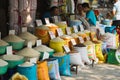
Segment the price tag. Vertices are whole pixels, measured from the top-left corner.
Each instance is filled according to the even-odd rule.
[[[87,39],[88,42],[90,39],[89,35],[86,39]]]
[[[66,24],[68,23],[65,21],[60,22]]]
[[[58,28],[57,30],[58,36],[62,36],[63,34],[63,32],[61,28]]]
[[[73,29],[76,34],[78,31],[77,26],[73,26]]]
[[[10,34],[15,35],[15,30],[9,30],[9,36]]]
[[[82,24],[80,26],[80,31],[84,31],[84,28]]]
[[[32,48],[32,42],[30,40],[27,45],[28,48]]]
[[[8,46],[7,49],[7,55],[12,54],[12,46]]]
[[[45,20],[46,24],[50,24],[49,18],[45,18]]]
[[[27,32],[27,27],[23,27],[25,28],[22,28],[22,32]]]
[[[36,25],[39,26],[43,25],[41,20],[36,20]]]
[[[1,38],[1,31],[0,33],[0,40]]]
[[[32,63],[36,63],[37,62],[37,58],[31,58],[30,61]]]
[[[37,40],[37,46],[40,46],[42,44],[42,40]]]
[[[70,52],[70,50],[68,46],[66,45],[63,46],[63,47],[66,53],[67,51],[67,53]]]
[[[55,38],[55,36],[53,32],[51,31],[49,31],[50,38],[53,39]]]
[[[79,37],[80,42],[83,43],[84,43],[84,41],[82,37]]]
[[[54,16],[55,23],[58,22],[58,16]]]
[[[67,27],[66,30],[67,35],[71,34],[71,30],[70,27]]]
[[[48,52],[44,52],[43,59],[44,61],[44,59],[48,59],[49,57],[49,53]]]
[[[74,39],[71,39],[71,41],[72,45],[76,45],[76,43]]]
[[[75,15],[70,15],[70,20],[75,20]]]

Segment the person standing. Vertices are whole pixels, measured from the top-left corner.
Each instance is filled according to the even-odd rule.
[[[114,0],[115,2],[113,7],[113,11],[112,11],[114,18],[114,20],[120,20],[120,0]]]
[[[82,4],[80,3],[78,3],[77,6],[77,13],[78,11],[76,18],[81,21],[84,27],[84,29],[89,29],[90,25],[85,18],[85,14],[82,8]]]
[[[91,9],[88,3],[83,3],[82,6],[83,10],[86,14],[86,19],[89,23],[91,26],[96,26],[96,20],[97,22],[96,17],[93,10]]]

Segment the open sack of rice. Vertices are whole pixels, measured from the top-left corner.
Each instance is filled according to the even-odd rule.
[[[58,60],[54,58],[51,58],[47,60],[48,69],[50,78],[52,80],[61,80],[60,74],[59,71],[59,67]]]
[[[119,45],[119,35],[117,35],[110,33],[105,33],[105,34],[101,36],[101,40],[107,44],[107,48],[117,49]]]
[[[63,35],[59,37],[61,38],[65,41],[65,45],[68,45],[71,50],[72,48],[72,46],[71,39],[75,39],[74,38],[68,35]]]
[[[48,34],[49,28],[47,26],[43,25],[42,26],[36,27],[35,31],[35,35],[39,38],[41,39],[43,44],[48,44],[50,40],[49,33]]]
[[[48,68],[49,70],[48,65],[46,60],[42,61],[38,61],[37,64],[37,72],[38,80],[50,80],[49,73]]]
[[[58,52],[54,54],[53,57],[57,59],[58,59],[59,65],[59,69],[60,75],[67,76],[71,76],[70,67],[70,56],[65,54],[65,53],[62,52]]]
[[[6,50],[6,48],[9,44],[6,42],[0,39],[0,54],[5,54]]]
[[[39,53],[40,51],[40,59],[42,59],[43,58],[44,52],[48,52],[51,58],[54,53],[54,50],[50,48],[45,45],[41,45],[34,48],[34,49],[38,51]]]
[[[91,64],[90,59],[89,61],[87,48],[86,46],[82,44],[79,44],[74,46],[74,50],[78,52],[80,55],[83,62],[83,63],[90,64]]]
[[[16,67],[18,65],[23,63],[24,61],[24,57],[23,56],[8,54],[10,55],[4,55],[3,54],[2,59],[8,62],[8,68],[12,69]]]
[[[25,48],[15,53],[16,54],[22,56],[24,56],[26,61],[28,61],[32,58],[37,58],[35,59],[39,60],[40,53],[37,51],[31,48],[27,48],[29,47]]]
[[[74,34],[69,35],[75,39],[76,44],[77,44],[81,43],[79,41],[79,37],[76,33],[72,33]]]
[[[2,39],[7,42],[11,45],[12,45],[14,51],[15,50],[19,50],[23,48],[24,46],[24,40],[19,37],[15,35],[10,34],[10,35],[7,36]]]
[[[51,32],[52,31],[55,35],[56,37],[57,35],[57,29],[60,28],[56,25],[52,23],[44,25],[47,26]]]
[[[24,41],[25,39],[25,45],[27,45],[30,40],[32,42],[32,46],[34,46],[36,42],[36,41],[38,38],[34,35],[28,32],[24,32],[20,34],[19,33],[19,37],[23,39]]]
[[[85,40],[87,37],[87,35],[83,32],[77,32],[79,33],[75,33],[79,36],[80,36]]]
[[[2,75],[6,73],[8,68],[8,63],[5,61],[1,59],[0,60],[0,75]]]
[[[65,30],[67,26],[67,24],[60,22],[56,22],[58,23],[55,23],[58,27],[62,29],[64,35],[65,33],[66,35],[66,31]]]
[[[87,51],[89,59],[94,60],[96,60],[95,48],[95,44],[94,43],[90,41],[87,41],[83,44],[86,45],[87,49]]]
[[[17,66],[17,71],[21,74],[27,77],[28,79],[29,80],[38,80],[37,77],[37,68],[36,64],[34,64],[30,62],[26,62]]]
[[[82,67],[84,67],[85,66],[82,60],[82,58],[79,52],[71,52],[69,53],[70,57],[70,64],[74,65],[78,65]]]
[[[56,38],[55,38],[49,41],[51,42],[49,44],[50,48],[51,48],[55,50],[55,52],[63,52],[64,51],[63,48],[64,44],[65,46],[65,41],[62,39],[58,37]]]

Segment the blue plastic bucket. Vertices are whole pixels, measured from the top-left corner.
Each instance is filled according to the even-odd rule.
[[[27,67],[18,66],[17,69],[18,72],[23,75],[27,77],[28,79],[29,80],[37,80],[37,69],[35,63],[33,66]]]

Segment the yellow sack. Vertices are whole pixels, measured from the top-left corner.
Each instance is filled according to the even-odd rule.
[[[96,56],[99,60],[100,61],[105,61],[104,57],[102,53],[102,48],[101,50],[102,44],[100,43],[96,44],[95,45],[95,50]]]
[[[37,64],[37,68],[38,80],[50,80],[48,70],[47,61],[40,61],[42,62],[38,61]]]
[[[49,41],[51,42],[49,44],[50,48],[54,49],[56,53],[57,52],[64,52],[63,46],[65,45],[65,41],[62,39],[58,37]]]

